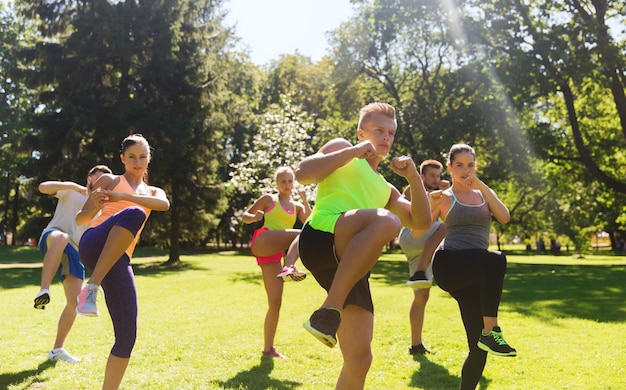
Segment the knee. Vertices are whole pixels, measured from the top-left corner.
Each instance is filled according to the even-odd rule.
[[[132,219],[145,220],[146,218],[146,213],[141,207],[135,206],[130,206],[122,211],[128,218]]]
[[[279,310],[281,308],[282,302],[282,296],[279,296],[275,297],[268,297],[268,307],[271,309]]]
[[[137,330],[135,326],[133,329],[128,329],[124,335],[116,336],[115,344],[111,350],[111,354],[118,357],[125,358],[130,358],[136,341]]]
[[[385,209],[381,209],[379,212],[380,219],[378,220],[381,222],[376,225],[381,235],[385,237],[386,242],[388,242],[395,238],[398,234],[402,226],[400,219],[396,215],[389,211]]]
[[[344,359],[344,366],[349,369],[352,374],[357,376],[362,377],[366,376],[371,366],[373,359],[371,349],[368,344],[368,347],[361,348],[357,350],[353,350],[348,353],[344,353],[343,357]]]
[[[49,245],[47,246],[55,246],[64,247],[69,243],[70,239],[70,238],[69,234],[60,231],[56,231],[56,232],[49,234],[48,236],[50,240],[48,241]]]
[[[422,289],[427,291],[425,292],[427,293],[422,293],[422,290],[415,292],[414,296],[413,305],[416,306],[421,307],[425,307],[429,298],[428,290],[426,289]]]
[[[132,206],[125,209],[120,212],[120,221],[116,224],[122,226],[130,230],[134,234],[136,234],[146,220],[147,216],[145,211],[140,207],[136,206]]]

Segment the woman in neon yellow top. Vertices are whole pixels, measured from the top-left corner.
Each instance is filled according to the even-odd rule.
[[[292,169],[288,167],[277,168],[274,177],[279,194],[266,194],[260,197],[242,216],[243,222],[248,224],[264,220],[264,225],[255,231],[250,244],[250,249],[262,271],[264,285],[268,298],[268,308],[265,319],[264,328],[264,344],[263,355],[282,358],[284,357],[273,345],[278,322],[283,290],[283,280],[303,280],[306,274],[296,269],[294,264],[298,257],[297,248],[297,240],[300,230],[293,228],[297,218],[304,223],[311,213],[304,191],[299,192],[302,202],[292,202],[291,197],[294,184],[294,174]],[[284,266],[281,272],[281,260],[286,249]]]
[[[303,184],[318,183],[318,194],[312,214],[302,230],[299,240],[299,250],[302,261],[322,287],[328,291],[327,299],[305,324],[305,328],[326,345],[333,347],[339,338],[344,363],[336,385],[337,389],[362,389],[372,360],[371,345],[373,329],[373,307],[368,280],[369,272],[376,262],[386,244],[395,238],[402,226],[418,229],[427,229],[431,223],[429,204],[422,180],[412,159],[405,156],[394,158],[391,162],[391,170],[406,178],[411,188],[413,203],[406,200],[399,191],[377,172],[378,166],[390,151],[397,128],[394,106],[383,103],[371,103],[361,109],[357,134],[359,143],[355,145],[344,139],[335,139],[328,142],[315,154],[304,159],[296,170],[296,179]]]

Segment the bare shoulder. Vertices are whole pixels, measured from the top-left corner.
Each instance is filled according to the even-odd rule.
[[[115,187],[119,182],[119,176],[117,175],[105,173],[100,176],[97,181],[93,184],[93,188],[100,188],[108,190],[111,190],[115,188]]]
[[[319,153],[326,154],[330,153],[347,148],[354,146],[347,140],[343,138],[336,138],[326,143],[319,151]]]

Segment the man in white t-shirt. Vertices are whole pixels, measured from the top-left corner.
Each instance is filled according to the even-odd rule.
[[[39,184],[39,192],[55,196],[58,200],[54,215],[42,233],[39,242],[39,249],[44,255],[41,282],[41,289],[34,300],[34,308],[43,310],[50,301],[50,285],[56,271],[63,284],[66,300],[66,305],[59,319],[54,347],[48,354],[48,358],[52,361],[61,360],[72,363],[81,361],[70,355],[63,347],[66,338],[70,331],[76,317],[77,296],[80,292],[84,278],[84,267],[78,256],[78,244],[83,233],[90,225],[77,226],[75,220],[76,214],[80,211],[88,197],[92,186],[103,173],[113,173],[108,167],[103,165],[96,165],[88,173],[86,187],[70,181],[46,181]]]

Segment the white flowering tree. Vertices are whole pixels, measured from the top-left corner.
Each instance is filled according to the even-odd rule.
[[[282,166],[288,166],[295,170],[299,161],[305,157],[307,152],[307,142],[314,127],[314,123],[309,114],[305,112],[298,106],[293,105],[287,96],[282,96],[280,103],[271,105],[266,112],[259,117],[259,130],[254,136],[250,150],[245,154],[242,161],[231,165],[231,184],[237,192],[250,194],[254,199],[266,193],[276,193],[273,177],[275,170]],[[309,195],[313,194],[309,191]]]
[[[298,164],[308,153],[308,142],[315,125],[311,115],[307,113],[298,105],[294,105],[288,96],[281,96],[279,103],[270,105],[264,114],[258,116],[258,131],[254,135],[251,141],[249,150],[243,154],[241,162],[230,164],[230,179],[228,191],[231,205],[227,219],[223,220],[228,226],[229,241],[234,246],[236,242],[240,243],[246,243],[254,226],[250,226],[247,232],[241,220],[242,213],[254,200],[266,193],[276,193],[276,186],[273,179],[275,170],[282,166],[288,166],[295,170]],[[305,189],[310,205],[314,198],[314,186],[309,186]],[[294,200],[301,201],[295,190],[292,195]],[[294,190],[299,188],[295,185]]]

